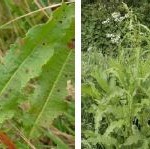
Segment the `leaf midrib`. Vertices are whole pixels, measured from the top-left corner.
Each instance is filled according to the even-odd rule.
[[[46,107],[48,103],[51,98],[50,98],[53,93],[54,90],[57,84],[57,82],[58,82],[65,67],[67,63],[69,58],[71,57],[69,56],[73,53],[72,52],[71,50],[67,57],[62,67],[59,72],[55,81],[53,84],[53,85],[49,94],[47,97],[45,104],[44,104],[42,109],[41,110],[41,111],[36,119],[34,124],[32,128],[31,129],[29,136],[29,139],[31,137],[34,131],[35,127],[37,124],[40,118]]]

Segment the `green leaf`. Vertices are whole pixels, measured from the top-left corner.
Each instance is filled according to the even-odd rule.
[[[94,84],[90,82],[89,83],[89,84],[82,85],[82,94],[85,94],[97,99],[99,99],[101,96],[99,92],[96,88]]]
[[[74,4],[66,5],[64,4],[54,12],[52,18],[48,22],[44,24],[38,25],[29,30],[25,38],[20,40],[13,44],[3,59],[3,63],[0,66],[0,123],[4,124],[5,121],[13,118],[14,122],[18,126],[25,136],[31,138],[34,136],[33,140],[39,141],[38,135],[36,136],[39,132],[37,128],[42,127],[48,128],[54,121],[58,116],[65,114],[70,114],[70,117],[74,117],[74,113],[69,113],[70,109],[74,103],[74,95],[71,96],[67,88],[67,82],[71,80],[72,86],[74,86],[74,69],[75,53],[73,47],[69,46],[70,43],[74,42],[74,32],[75,28],[74,15]],[[60,146],[60,141],[53,141]],[[68,101],[67,95],[72,101]],[[36,142],[35,146],[40,144]],[[64,149],[67,145],[64,145]]]
[[[33,95],[33,97],[31,97],[32,107],[31,111],[30,111],[33,116],[35,120],[33,125],[31,129],[30,136],[33,136],[34,132],[35,131],[36,131],[38,125],[40,125],[46,127],[53,122],[53,119],[57,117],[59,115],[68,111],[68,105],[65,99],[67,95],[66,87],[67,85],[67,81],[68,79],[74,81],[74,53],[73,51],[67,52],[66,51],[61,49],[63,51],[56,54],[58,56],[54,56],[45,67],[44,66],[43,72],[39,79],[39,85],[36,89]],[[68,77],[65,77],[67,73]],[[56,59],[59,58],[59,61]],[[53,65],[50,64],[54,63],[53,64]]]
[[[109,92],[109,86],[107,80],[107,76],[105,72],[100,72],[97,68],[95,72],[94,70],[91,75],[92,75],[92,77],[96,79],[101,88],[106,92]]]
[[[116,127],[117,129],[121,128],[124,123],[124,120],[120,119],[121,120],[111,122],[110,126],[108,127],[105,133],[106,137],[107,136],[112,132],[113,132]]]
[[[15,97],[17,101],[18,99],[18,92],[21,92],[21,89],[26,86],[27,82],[31,79],[37,77],[41,74],[42,68],[51,59],[54,54],[58,50],[58,46],[63,40],[65,43],[64,38],[66,37],[66,33],[71,30],[70,29],[70,24],[73,20],[73,6],[68,6],[64,5],[54,13],[52,20],[51,20],[45,24],[39,25],[35,27],[32,28],[27,34],[25,38],[20,41],[20,43],[15,43],[7,53],[5,57],[4,58],[4,63],[0,65],[0,98],[1,104],[0,102],[1,108],[5,104],[6,106],[6,100],[8,105],[9,104]]]
[[[98,143],[103,144],[108,146],[117,144],[117,143],[116,139],[109,136],[105,135],[96,134],[91,131],[85,131],[85,132],[88,142],[90,142],[94,145],[96,145]]]
[[[133,136],[129,136],[125,142],[124,145],[130,145],[128,146],[135,144],[137,144],[140,139],[141,141],[141,136],[137,135],[131,135]]]
[[[6,111],[5,113],[1,113],[0,118],[0,124],[2,124],[4,120],[7,120],[13,117],[14,116],[14,112],[12,111]]]
[[[53,56],[48,61],[42,68],[41,75],[34,79],[36,80],[34,91],[28,98],[31,104],[31,107],[29,111],[25,113],[25,117],[23,118],[22,119],[25,126],[27,126],[26,131],[30,138],[34,136],[38,133],[38,129],[40,126],[44,127],[48,127],[53,121],[56,118],[60,115],[64,114],[68,112],[70,107],[68,102],[67,101],[68,92],[67,91],[67,81],[70,80],[74,85],[74,60],[75,62],[74,54],[74,50],[68,47],[68,43],[74,39],[74,7],[72,4],[71,6],[63,7],[58,11],[64,14],[67,21],[65,25],[69,27],[63,31],[61,28],[60,34],[64,34],[62,39],[60,39],[60,37],[55,41],[53,41],[55,45],[55,50]],[[29,123],[26,122],[26,117],[28,117],[29,118],[31,122]],[[57,36],[59,35],[58,33]],[[58,42],[56,41],[59,40]]]

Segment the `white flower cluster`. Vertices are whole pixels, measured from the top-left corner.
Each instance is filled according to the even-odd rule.
[[[114,12],[113,14],[112,12],[112,16],[114,20],[114,21],[119,22],[120,22],[129,17],[128,13],[127,15],[126,13],[125,16],[121,16],[120,12]]]
[[[110,34],[106,34],[106,37],[111,39],[111,42],[114,43],[119,43],[120,37],[120,35]]]
[[[110,22],[110,21],[109,17],[108,19],[102,22],[102,24],[106,24]]]
[[[120,17],[121,16],[120,12],[114,12],[113,14],[112,12],[112,17],[115,19]]]
[[[115,22],[120,22],[129,17],[128,13],[127,15],[126,13],[125,16],[121,16],[120,12],[115,12],[111,14],[111,15]],[[110,18],[108,18],[104,21],[102,21],[102,24],[106,24],[110,22]]]

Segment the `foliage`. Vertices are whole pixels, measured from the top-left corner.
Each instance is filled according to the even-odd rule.
[[[107,34],[114,34],[114,36],[119,36],[119,37],[123,36],[124,32],[120,30],[122,29],[121,28],[126,26],[125,20],[129,18],[126,17],[127,13],[127,10],[124,8],[117,8],[122,10],[119,11],[120,15],[119,17],[123,20],[117,20],[117,18],[113,17],[113,11],[112,7],[108,6],[104,6],[100,4],[95,4],[93,5],[88,5],[83,8],[82,13],[82,38],[82,50],[88,50],[88,48],[92,47],[96,47],[104,53],[106,53],[111,52],[107,50],[110,49],[112,49],[116,47],[116,42],[111,42],[107,36]]]
[[[4,54],[9,48],[10,44],[14,43],[17,39],[18,40],[25,35],[28,30],[33,26],[37,24],[43,23],[47,21],[48,19],[42,12],[34,14],[32,16],[24,18],[21,20],[13,23],[0,30],[1,37],[0,38],[0,49],[3,53]],[[0,12],[1,10],[0,17],[0,25],[2,25],[11,20],[12,20],[17,17],[31,12],[32,11],[36,10],[38,8],[36,4],[29,0],[22,0],[24,1],[16,0],[18,1],[12,0],[5,0],[0,2]],[[50,16],[50,13],[49,14]]]
[[[47,23],[34,26],[29,30],[24,38],[18,41],[16,41],[1,59],[0,70],[0,111],[1,109],[0,120],[1,129],[14,139],[14,142],[17,148],[25,148],[23,149],[32,148],[60,148],[60,146],[65,149],[74,146],[74,95],[74,50],[67,45],[74,41],[74,4],[68,5],[63,4],[60,8],[55,11]]]
[[[128,29],[128,22],[127,24],[128,16],[128,12],[127,8],[123,2],[122,4],[122,0],[120,1],[107,1],[103,0],[105,1],[98,1],[97,3],[91,4],[82,5],[82,51],[86,51],[91,48],[95,47],[103,53],[108,54],[111,52],[110,49],[116,49],[117,45],[117,43],[116,42],[112,42],[107,36],[109,34],[113,34],[113,36],[118,38],[122,38],[126,32],[126,26]],[[137,15],[137,19],[145,25],[149,26],[150,22],[149,21],[149,5],[150,5],[148,1],[142,2],[144,1],[135,2],[128,0],[130,1],[123,1],[127,3],[135,13]],[[113,17],[115,13],[118,13],[118,16],[114,17]]]
[[[0,27],[11,20],[15,19],[18,17],[31,13],[28,17],[25,17],[6,26],[1,29],[0,30],[0,35],[1,33],[0,40],[0,51],[3,52],[4,55],[7,49],[9,49],[10,44],[13,44],[16,40],[20,40],[20,38],[23,38],[28,30],[34,26],[38,24],[45,23],[49,20],[50,16],[51,16],[52,10],[51,8],[44,10],[46,11],[40,11],[35,13],[33,12],[41,8],[43,8],[49,6],[53,4],[57,4],[63,1],[59,0],[33,0],[35,1],[29,0],[3,0],[1,1],[0,2]]]
[[[104,149],[135,149],[139,148],[142,149],[146,149],[150,148],[150,122],[149,124],[150,118],[150,90],[149,86],[150,80],[150,60],[149,62],[150,54],[149,48],[150,46],[150,30],[146,25],[140,24],[136,17],[130,9],[124,5],[127,9],[128,18],[124,20],[124,25],[119,27],[123,32],[122,37],[119,42],[116,43],[115,52],[110,49],[110,53],[104,55],[103,51],[98,49],[98,47],[91,48],[88,52],[83,52],[82,59],[83,59],[82,66],[82,135],[82,148],[89,149],[87,148]]]

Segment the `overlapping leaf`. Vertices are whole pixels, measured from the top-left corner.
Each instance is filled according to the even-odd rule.
[[[38,25],[30,30],[28,32],[25,38],[20,41],[19,43],[15,43],[7,53],[5,57],[4,57],[0,66],[0,109],[1,110],[0,117],[0,122],[3,124],[5,120],[10,119],[14,116],[14,119],[19,122],[22,122],[24,127],[24,133],[31,137],[35,134],[37,128],[41,126],[47,128],[53,121],[56,118],[60,115],[68,112],[69,106],[66,98],[68,94],[66,87],[67,87],[67,81],[70,80],[74,85],[74,50],[67,45],[71,42],[74,42],[74,5],[68,5],[68,6],[64,4],[59,8],[55,11],[51,19],[46,24]]]

